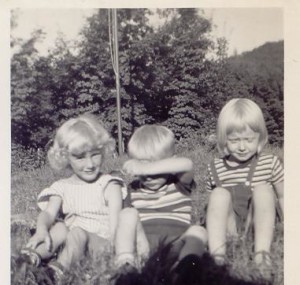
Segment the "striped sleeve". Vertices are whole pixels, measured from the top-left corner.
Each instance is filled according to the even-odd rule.
[[[283,181],[284,179],[284,170],[283,165],[280,160],[277,156],[274,156],[272,167],[272,175],[271,180],[272,184],[276,184]]]
[[[214,186],[212,182],[212,176],[210,168],[210,164],[207,165],[205,180],[205,185],[206,191],[211,192],[213,190]]]

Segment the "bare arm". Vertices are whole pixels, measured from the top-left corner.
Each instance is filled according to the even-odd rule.
[[[170,174],[170,173],[174,174],[186,172],[193,171],[193,164],[191,160],[187,158],[183,157],[170,157],[172,158],[167,158],[159,160],[153,161],[142,161],[134,159],[129,160],[124,163],[123,168],[128,174],[135,175],[149,175],[166,174]]]
[[[129,160],[124,163],[123,168],[125,172],[131,175],[146,175],[144,176],[150,175],[169,174],[173,174],[178,176],[179,180],[183,183],[190,183],[192,180],[194,175],[193,172],[193,163],[190,159],[183,157],[171,157],[169,158],[163,159],[155,161],[141,161],[133,159]]]
[[[276,191],[279,202],[279,204],[283,217],[284,215],[284,182],[282,181],[276,184],[274,184],[275,191]]]
[[[106,192],[105,194],[108,201],[109,213],[110,231],[111,241],[114,241],[115,234],[118,222],[118,220],[119,214],[122,208],[122,194],[121,187],[119,184],[115,183],[110,183],[107,187]]]
[[[36,232],[30,239],[26,246],[34,249],[35,248],[41,243],[45,242],[47,247],[49,251],[50,250],[51,244],[51,242],[49,234],[49,229],[54,222],[57,215],[60,209],[62,203],[62,199],[58,196],[51,196],[48,203],[47,208],[39,214],[37,221],[37,227]]]

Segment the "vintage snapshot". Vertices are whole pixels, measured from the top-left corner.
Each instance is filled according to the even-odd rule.
[[[151,8],[20,8],[10,8],[10,81],[11,171],[10,184],[10,284],[67,284],[140,285],[265,284],[284,285],[284,195],[285,95],[284,80],[285,64],[284,9],[280,7],[160,7]]]

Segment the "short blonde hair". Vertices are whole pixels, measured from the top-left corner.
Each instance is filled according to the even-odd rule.
[[[260,133],[259,139],[259,143],[257,153],[261,152],[268,140],[268,134],[264,118],[262,111],[258,105],[250,99],[242,98],[237,98],[229,101],[223,108],[220,113],[217,124],[217,144],[219,152],[222,157],[229,155],[227,148],[227,138],[229,134],[235,131],[243,131],[247,126],[255,132]]]
[[[128,152],[131,157],[136,159],[145,160],[157,160],[166,158],[174,155],[175,147],[175,137],[173,132],[165,126],[152,124],[154,125],[144,125],[136,129],[129,141],[128,146]]]
[[[115,148],[115,142],[94,115],[87,113],[74,118],[72,118],[63,123],[57,130],[52,147],[48,150],[48,159],[52,169],[61,170],[69,166],[68,153],[78,150],[83,151],[87,151],[93,148],[99,148],[103,150],[103,154],[108,154],[113,152]]]

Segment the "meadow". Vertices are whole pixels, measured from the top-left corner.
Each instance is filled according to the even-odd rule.
[[[44,267],[38,269],[30,268],[25,271],[19,268],[16,262],[18,256],[21,248],[26,242],[34,230],[36,218],[39,211],[36,204],[37,195],[43,189],[48,186],[59,178],[69,175],[68,171],[61,173],[54,173],[49,166],[46,164],[38,168],[25,171],[24,170],[14,171],[11,178],[11,284],[15,285],[20,284],[30,284],[34,285],[39,284],[52,284],[50,280],[45,273]],[[245,240],[236,240],[228,241],[228,265],[226,269],[229,275],[237,278],[240,282],[226,282],[224,278],[218,278],[217,274],[217,269],[211,268],[210,273],[211,277],[207,278],[203,277],[201,283],[192,283],[195,284],[261,284],[253,272],[253,265],[251,261],[253,254],[253,234],[251,231]],[[198,185],[197,189],[193,195],[193,223],[198,223],[204,219],[204,212],[208,197],[204,188],[204,184],[206,173],[206,166],[210,159],[217,154],[214,148],[201,145],[195,145],[187,147],[182,147],[178,149],[178,155],[190,157],[193,160],[195,169],[195,179]],[[106,285],[110,284],[110,278],[116,273],[113,266],[113,260],[108,252],[104,250],[102,256],[97,260],[91,261],[88,257],[80,263],[74,266],[72,270],[66,273],[61,284],[101,284]],[[283,260],[283,246],[284,240],[283,223],[278,220],[275,227],[275,233],[271,253],[274,266],[274,285],[279,285],[283,284],[284,275]],[[170,285],[167,280],[159,277],[155,279],[155,270],[148,274],[150,278],[147,282],[143,279],[146,273],[138,278],[134,281],[119,283],[123,285],[130,284],[148,284],[157,285],[161,284]],[[116,170],[121,168],[123,162],[127,159],[126,154],[122,157],[112,158],[105,163],[104,167],[104,171]],[[274,153],[283,160],[283,150],[280,148],[268,147],[267,151]],[[203,262],[203,266],[210,266],[209,256],[207,256],[207,260]],[[163,262],[155,268],[162,270]],[[129,182],[130,177],[125,177],[126,182]],[[206,274],[204,270],[202,274]],[[212,277],[216,274],[216,278]]]

